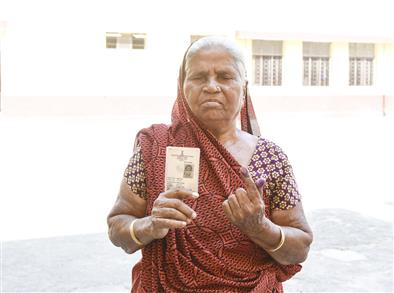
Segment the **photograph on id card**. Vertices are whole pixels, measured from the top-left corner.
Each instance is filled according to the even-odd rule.
[[[165,181],[165,191],[170,189],[179,188],[187,190],[193,192],[198,192],[199,163],[200,163],[200,148],[180,147],[176,147],[168,146],[166,149]]]

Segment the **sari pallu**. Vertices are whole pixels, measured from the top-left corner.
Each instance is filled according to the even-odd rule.
[[[133,282],[131,292],[283,292],[281,282],[288,279],[301,269],[301,265],[281,265],[271,258],[264,250],[254,243],[226,218],[222,206],[223,201],[239,187],[245,187],[239,171],[240,165],[209,131],[203,128],[188,106],[182,92],[182,84],[178,82],[178,95],[172,113],[172,124],[168,126],[160,124],[141,130],[137,136],[144,162],[148,195],[146,215],[150,215],[155,200],[164,189],[165,154],[167,146],[200,147],[199,198],[195,200],[189,199],[184,202],[197,212],[197,218],[183,229],[171,229],[165,238],[154,241],[142,248],[142,259],[133,269]],[[258,130],[258,126],[253,119],[254,113],[249,95],[246,95],[246,101],[241,112],[241,121],[242,129],[254,135]],[[266,216],[270,217],[270,205],[268,197],[263,193]]]

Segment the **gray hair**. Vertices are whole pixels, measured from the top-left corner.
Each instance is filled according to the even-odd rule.
[[[245,64],[244,57],[241,50],[235,42],[229,39],[224,37],[213,36],[209,36],[205,37],[199,39],[193,43],[191,45],[186,53],[184,60],[184,72],[188,64],[188,63],[194,55],[198,52],[203,49],[207,49],[218,48],[223,49],[229,53],[233,58],[237,66],[237,69],[243,82],[246,80],[246,68]]]

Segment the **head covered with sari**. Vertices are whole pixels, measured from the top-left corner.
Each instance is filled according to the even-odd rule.
[[[240,172],[240,165],[237,161],[194,114],[184,93],[184,80],[189,60],[193,58],[193,52],[204,50],[224,50],[234,57],[235,64],[241,64],[238,55],[232,50],[238,50],[235,44],[224,38],[210,37],[198,41],[190,46],[186,52],[179,72],[177,97],[173,107],[171,125],[156,124],[139,132],[137,136],[145,165],[147,192],[147,206],[146,215],[150,215],[155,200],[160,193],[164,191],[164,178],[166,146],[193,147],[200,148],[199,196],[198,200],[184,200],[199,216],[184,229],[171,229],[166,237],[152,242],[142,248],[142,259],[133,269],[133,292],[269,292],[282,291],[281,282],[285,281],[301,269],[299,265],[282,265],[273,260],[270,255],[253,242],[228,220],[223,211],[222,204],[225,199],[238,188],[246,186]],[[239,117],[242,130],[257,136],[261,135],[245,79],[245,88]],[[266,216],[270,217],[270,205],[268,197],[263,194]]]

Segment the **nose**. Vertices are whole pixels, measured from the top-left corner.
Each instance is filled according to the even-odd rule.
[[[216,93],[220,91],[221,89],[219,85],[215,79],[213,78],[209,78],[207,81],[206,85],[204,86],[203,90],[209,93]]]

